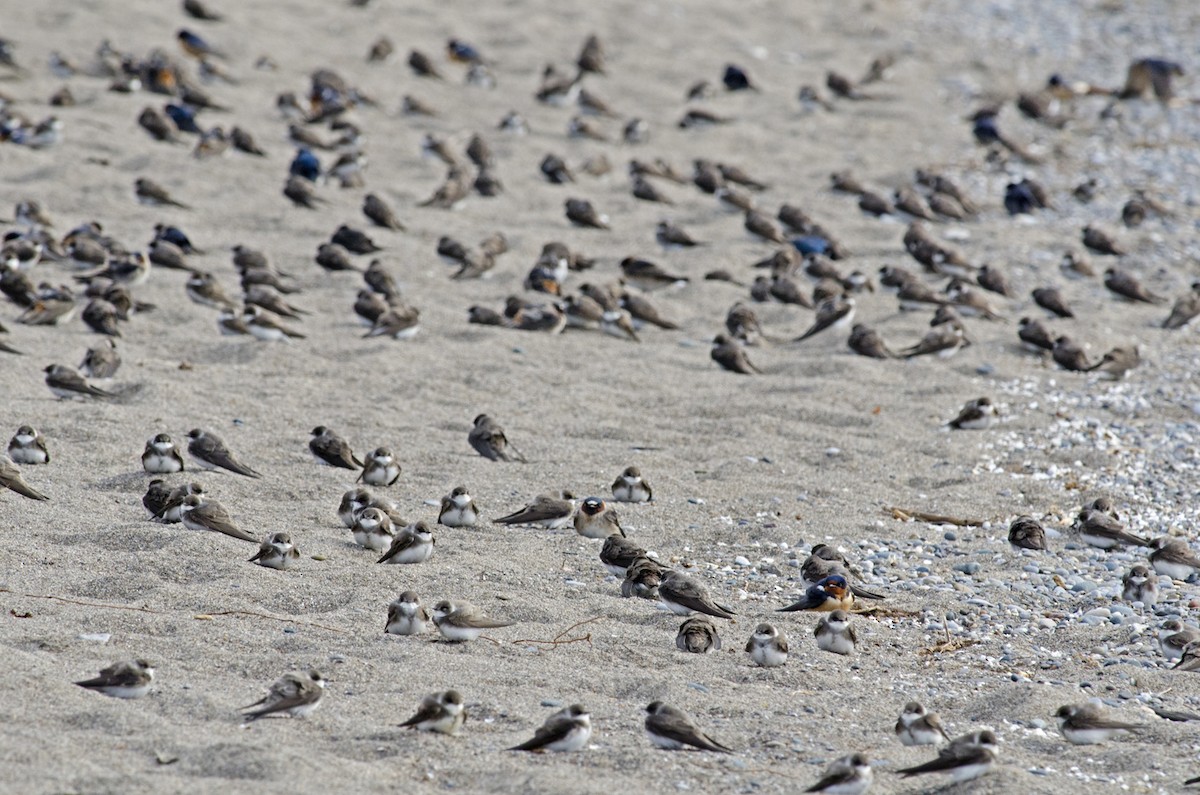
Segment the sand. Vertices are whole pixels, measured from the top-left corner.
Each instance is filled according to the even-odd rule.
[[[59,110],[65,140],[43,151],[0,145],[5,200],[39,199],[63,231],[88,218],[131,247],[145,245],[156,222],[178,223],[206,253],[189,259],[235,292],[230,246],[260,247],[305,289],[292,302],[312,312],[293,345],[217,336],[215,311],[186,300],[183,273],[156,271],[135,296],[158,307],[124,325],[116,401],[55,401],[41,380],[48,363],[76,364],[97,338],[77,319],[58,329],[16,325],[17,307],[0,306],[8,342],[28,355],[0,357],[0,429],[33,423],[49,440],[53,463],[23,471],[50,502],[0,495],[0,634],[7,666],[0,683],[2,792],[427,792],[795,791],[816,781],[828,760],[860,750],[877,762],[875,792],[915,792],[941,782],[906,781],[890,772],[934,755],[899,745],[890,730],[904,701],[920,699],[956,734],[989,725],[1002,739],[1002,764],[969,792],[1172,792],[1196,772],[1194,729],[1154,718],[1136,696],[1197,710],[1200,678],[1168,670],[1148,636],[1162,620],[1142,608],[1122,625],[1081,623],[1083,612],[1107,605],[1132,553],[1101,581],[1095,553],[1074,549],[1021,558],[1004,542],[1008,520],[1028,511],[1064,531],[1078,505],[1105,492],[1150,536],[1195,526],[1196,332],[1156,329],[1167,309],[1116,303],[1097,282],[1065,285],[1081,318],[1059,326],[1100,352],[1136,341],[1146,363],[1115,386],[1019,351],[1014,320],[1035,310],[1027,299],[995,299],[1004,321],[968,320],[973,345],[951,360],[873,361],[849,353],[843,333],[748,351],[763,375],[738,377],[710,363],[707,344],[745,288],[700,279],[719,266],[749,282],[752,263],[772,252],[694,187],[664,184],[677,206],[648,205],[629,196],[626,161],[663,157],[685,171],[699,156],[736,164],[771,183],[760,205],[799,204],[854,252],[846,267],[915,266],[900,246],[904,222],[874,220],[827,187],[829,171],[846,168],[888,193],[919,167],[944,168],[985,207],[978,220],[953,227],[972,260],[1000,265],[1021,292],[1058,281],[1057,261],[1089,221],[1115,229],[1132,187],[1153,187],[1178,214],[1118,233],[1134,253],[1124,264],[1173,297],[1195,277],[1195,111],[1129,102],[1120,121],[1098,120],[1104,100],[1084,100],[1064,133],[1003,113],[1005,130],[1046,156],[1044,165],[989,166],[963,118],[984,102],[1037,86],[1053,71],[1116,85],[1133,55],[1186,56],[1176,37],[1196,27],[1186,3],[1053,5],[860,2],[841,9],[781,2],[412,4],[214,3],[228,21],[208,25],[185,18],[173,2],[48,2],[9,7],[6,30],[27,73],[0,86],[32,118],[47,115],[46,98],[66,82],[79,104]],[[397,451],[405,472],[388,494],[410,518],[436,518],[431,502],[464,483],[490,519],[555,488],[603,497],[621,469],[636,463],[655,487],[653,504],[619,507],[630,538],[694,575],[739,615],[720,627],[724,650],[704,656],[675,650],[678,619],[647,601],[621,599],[592,542],[564,529],[438,528],[434,559],[418,566],[382,566],[354,544],[335,511],[354,474],[315,465],[305,446],[311,427],[332,426],[361,453],[385,443]],[[138,129],[137,114],[161,95],[108,93],[103,77],[55,78],[45,64],[55,50],[86,66],[102,38],[138,55],[174,45],[184,25],[224,48],[239,85],[209,88],[231,112],[204,114],[203,123],[248,128],[269,154],[200,161]],[[645,256],[694,279],[687,288],[651,296],[680,331],[646,330],[640,345],[589,332],[546,335],[466,325],[469,305],[502,306],[548,240],[561,240],[599,261],[567,285],[615,280],[621,257]],[[198,480],[253,534],[290,531],[303,556],[289,573],[250,565],[251,544],[148,521],[139,452],[156,432],[182,440],[193,426],[212,429],[265,478],[188,472],[170,481]],[[370,160],[364,189],[320,188],[322,210],[295,209],[280,193],[292,151],[274,96],[304,89],[314,68],[332,67],[380,104],[355,111]],[[365,340],[351,308],[360,277],[321,272],[311,257],[338,224],[366,225],[358,207],[369,190],[393,202],[409,231],[369,229],[423,323],[414,341]],[[861,649],[851,660],[816,650],[811,615],[773,613],[798,595],[799,570],[787,562],[822,541],[857,559],[888,549],[870,579],[896,617],[856,619]],[[545,62],[568,66],[591,31],[608,45],[609,74],[586,82],[623,115],[647,119],[652,139],[638,147],[565,138],[570,112],[532,99]],[[516,625],[464,646],[383,634],[387,603],[410,588],[426,602],[462,598]],[[416,207],[443,179],[442,164],[418,156],[426,132],[462,148],[473,131],[491,143],[506,192],[446,211]],[[324,702],[312,718],[241,725],[236,712],[283,672],[314,667],[330,679]],[[1148,729],[1096,749],[1069,747],[1052,727],[1055,708],[1096,695]],[[736,754],[656,752],[641,731],[644,705],[657,698],[683,708]],[[803,114],[794,93],[832,68],[856,77],[881,52],[899,55],[892,78],[869,87],[876,99]],[[540,757],[506,752],[558,708],[578,701],[591,709],[596,730],[587,752]],[[734,122],[701,132],[675,129],[690,84],[718,80],[726,62],[742,63],[763,88],[700,103]],[[472,244],[501,229],[513,246],[486,280],[453,283],[433,247],[443,233]],[[154,693],[138,701],[111,700],[72,685],[115,660],[139,657],[158,663]],[[464,693],[470,718],[458,739],[397,729],[425,694],[452,687]],[[898,314],[892,295],[860,294],[858,315],[900,348],[924,334],[928,313]],[[471,418],[483,411],[498,419],[529,464],[491,463],[467,446]],[[1006,182],[1024,173],[1050,185],[1057,208],[1017,223],[999,205]],[[792,658],[782,670],[753,669],[741,648],[759,620],[772,621],[792,638]],[[574,164],[603,152],[614,172],[561,187],[545,183],[536,165],[550,151]],[[464,69],[441,54],[451,35],[476,44],[493,63],[495,90],[463,85]],[[986,394],[1001,404],[1002,422],[989,431],[950,433],[943,426],[965,401]],[[792,338],[810,325],[811,311],[769,303],[756,307],[770,334]],[[693,253],[661,251],[652,233],[660,217],[672,219],[709,244]],[[150,209],[133,202],[136,177],[153,177],[194,210]],[[578,195],[611,216],[612,232],[571,228],[561,203]],[[988,521],[983,528],[951,528],[892,520],[891,505]],[[403,63],[414,46],[434,56],[447,81],[418,80]],[[1043,588],[1058,567],[1101,582],[1098,591]],[[1082,206],[1069,193],[1086,175],[1100,178],[1100,199]],[[397,44],[388,62],[367,65],[364,54],[381,33]],[[440,109],[433,120],[400,115],[404,93]],[[515,108],[533,129],[523,138],[494,129]],[[962,649],[932,655],[948,613]],[[34,280],[69,281],[67,265],[40,264]],[[1165,601],[1184,614],[1195,589],[1179,583]],[[279,68],[253,69],[262,54]]]

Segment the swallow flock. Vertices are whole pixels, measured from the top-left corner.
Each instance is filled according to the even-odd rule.
[[[286,160],[256,201],[310,216],[311,227],[334,230],[313,240],[313,264],[326,279],[362,278],[353,301],[336,308],[305,300],[306,276],[277,266],[268,252],[242,241],[228,251],[242,294],[230,294],[194,243],[225,234],[181,221],[193,208],[183,187],[169,189],[145,174],[123,187],[137,203],[166,212],[144,250],[124,244],[95,219],[65,230],[33,193],[16,201],[0,255],[0,286],[19,334],[0,324],[0,365],[23,355],[21,337],[82,325],[97,338],[77,368],[55,361],[38,365],[50,394],[63,401],[136,402],[141,385],[122,381],[120,346],[149,332],[139,320],[165,310],[136,298],[141,284],[170,280],[212,320],[212,336],[306,346],[305,319],[334,311],[363,325],[362,339],[410,340],[427,331],[387,257],[391,239],[414,233],[424,215],[507,198],[503,172],[520,168],[536,174],[561,207],[563,237],[584,229],[587,252],[559,240],[544,242],[525,278],[504,283],[502,304],[461,306],[462,328],[605,335],[635,345],[675,345],[695,324],[673,317],[691,290],[737,291],[725,317],[709,321],[707,378],[769,382],[798,350],[829,339],[885,369],[922,356],[947,359],[975,343],[967,322],[1011,326],[1011,344],[1062,370],[1120,382],[1143,364],[1137,335],[1182,335],[1200,313],[1200,281],[1174,285],[1144,266],[1104,217],[1061,234],[1060,282],[1035,285],[957,244],[971,237],[954,232],[998,207],[1017,224],[1071,201],[1087,207],[1102,189],[1092,178],[1060,198],[1035,177],[1056,156],[1053,149],[1013,138],[1001,120],[1007,100],[967,111],[961,127],[989,168],[1011,177],[999,196],[973,196],[948,169],[912,164],[912,179],[883,191],[845,168],[829,173],[829,204],[848,202],[866,217],[904,231],[892,254],[917,265],[858,266],[853,240],[843,240],[796,204],[765,204],[785,176],[695,156],[690,173],[665,157],[638,156],[655,141],[656,108],[630,109],[604,99],[604,81],[617,70],[637,69],[635,52],[610,59],[608,42],[587,34],[569,67],[547,64],[527,101],[563,113],[562,129],[544,140],[587,140],[597,153],[577,162],[550,151],[536,162],[517,162],[496,140],[535,134],[519,108],[465,142],[426,132],[419,155],[443,165],[446,177],[421,201],[402,206],[369,184],[367,140],[394,125],[451,115],[454,109],[405,94],[397,115],[333,69],[311,71],[307,92],[279,92],[273,109],[280,143],[217,121],[250,111],[225,100],[250,70],[273,80],[280,67],[268,57],[240,65],[219,43],[227,17],[200,0],[183,0],[186,22],[147,51],[123,50],[104,39],[85,66],[54,52],[48,69],[73,85],[87,79],[146,102],[132,120],[145,144],[203,162],[218,157]],[[774,612],[820,614],[813,625],[763,621],[666,556],[639,546],[637,531],[659,499],[638,465],[624,466],[603,496],[567,490],[539,494],[490,519],[464,484],[427,503],[437,515],[412,520],[384,490],[405,486],[402,449],[382,444],[363,454],[328,425],[312,427],[307,449],[318,463],[354,475],[354,484],[329,511],[345,526],[345,537],[379,563],[422,566],[437,557],[441,532],[521,526],[598,541],[596,571],[610,574],[611,594],[681,617],[674,648],[695,655],[722,651],[722,627],[745,627],[735,646],[753,668],[775,669],[812,650],[852,658],[881,634],[861,631],[897,594],[830,545],[815,543],[799,567],[799,594]],[[140,466],[149,478],[142,503],[151,521],[248,542],[249,563],[286,573],[306,566],[300,533],[250,531],[209,489],[214,471],[259,480],[265,475],[209,428],[176,436],[150,426]],[[1072,525],[1048,531],[1043,519],[1021,514],[1007,528],[1015,560],[1050,551],[1061,534],[1101,551],[1147,551],[1123,576],[1121,599],[1148,611],[1159,601],[1160,578],[1193,584],[1200,575],[1200,559],[1185,536],[1139,536],[1107,497],[1080,505]],[[1082,113],[1119,117],[1124,103],[1179,109],[1183,67],[1168,59],[1137,57],[1121,86],[1102,87],[1054,75],[1012,104],[1052,136],[1067,136]],[[904,778],[941,773],[953,782],[976,780],[1000,764],[1002,743],[993,726],[951,737],[938,715],[912,700],[900,711],[893,733],[902,746],[936,746],[936,756],[922,764],[888,770]],[[470,644],[518,622],[488,614],[464,598],[439,598],[427,608],[414,590],[379,608],[384,634],[405,640],[435,633],[444,644]],[[55,500],[69,487],[53,478],[59,443],[25,416],[0,457],[0,486],[34,502]],[[686,108],[668,126],[700,137],[707,128],[754,124],[718,109],[724,95],[783,101],[745,67],[727,63],[707,79],[680,88]],[[451,37],[442,57],[412,48],[402,68],[432,89],[456,79],[481,92],[508,78],[502,57]],[[887,53],[873,60],[859,81],[829,70],[823,89],[805,84],[789,99],[803,116],[880,103],[903,58]],[[472,246],[443,233],[426,245],[427,259],[451,264],[447,282],[502,283],[517,234],[498,230]],[[287,672],[239,712],[242,721],[311,715],[331,692],[322,671]],[[682,709],[654,699],[639,718],[655,748],[737,754]],[[1143,310],[1141,328],[1115,330],[1129,340],[1096,356],[1074,336],[1079,299],[1122,302]],[[401,728],[469,737],[473,694],[487,683],[466,683],[425,696]],[[1067,744],[1093,745],[1148,729],[1091,701],[1061,706],[1052,716]],[[576,702],[554,713],[511,751],[578,752],[590,747],[594,728],[588,708]],[[55,114],[36,121],[12,97],[0,96],[0,146],[51,151],[74,132]],[[628,155],[629,195],[661,214],[642,231],[644,250],[618,252],[604,241],[615,228],[638,223],[595,187],[619,171],[612,161]],[[77,686],[114,698],[135,700],[152,693],[160,661],[117,660]],[[858,795],[871,789],[879,766],[847,739],[845,750],[805,792]],[[479,413],[461,447],[510,470],[515,484],[529,459],[492,415]],[[741,217],[739,236],[764,249],[761,258],[738,264],[688,225],[708,215]],[[1200,630],[1172,617],[1159,629],[1157,647],[1175,672],[1200,672]],[[943,414],[946,433],[985,431],[1004,421],[1003,402],[983,395]],[[1117,221],[1129,230],[1177,218],[1182,213],[1148,187],[1133,189]],[[896,294],[895,312],[930,314],[928,332],[902,343],[884,338],[878,289]],[[332,191],[352,192],[371,231],[331,218]],[[0,65],[17,84],[29,72],[16,41],[0,40]],[[366,52],[368,65],[398,60],[392,40],[382,35]],[[67,109],[78,102],[66,87],[50,103]]]

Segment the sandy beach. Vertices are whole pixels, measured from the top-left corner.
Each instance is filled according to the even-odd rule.
[[[238,296],[232,246],[258,248],[301,289],[286,300],[310,313],[288,324],[305,337],[281,344],[218,334],[216,309],[187,300],[187,273],[155,267],[133,296],[155,306],[122,324],[113,400],[56,400],[42,379],[47,364],[76,365],[101,338],[76,317],[60,326],[20,325],[18,305],[0,303],[1,339],[26,355],[0,354],[0,435],[29,423],[45,436],[52,462],[20,469],[45,503],[0,491],[0,639],[7,659],[0,686],[0,793],[283,792],[798,792],[816,782],[829,761],[859,751],[873,760],[874,793],[930,792],[944,777],[903,778],[894,771],[933,759],[935,747],[902,747],[891,728],[908,700],[938,712],[951,737],[987,727],[1000,736],[999,762],[987,776],[946,791],[979,793],[1178,792],[1200,769],[1196,723],[1162,720],[1151,707],[1200,713],[1200,675],[1171,670],[1155,639],[1165,619],[1194,620],[1198,586],[1163,577],[1156,607],[1121,602],[1121,578],[1148,550],[1090,548],[1068,531],[1081,505],[1106,495],[1134,534],[1195,540],[1200,484],[1200,347],[1195,328],[1161,329],[1172,303],[1198,277],[1196,105],[1132,101],[1079,97],[1061,130],[1022,117],[1012,100],[1053,74],[1119,88],[1131,59],[1158,55],[1184,64],[1175,91],[1195,97],[1197,10],[1182,2],[988,3],[969,10],[943,0],[858,1],[842,7],[781,2],[447,3],[211,2],[223,21],[192,20],[174,2],[45,0],[8,7],[4,34],[21,69],[0,82],[14,112],[62,120],[62,141],[43,149],[0,143],[0,213],[33,198],[53,217],[57,236],[90,219],[131,250],[145,248],[158,222],[180,226],[203,252],[186,259]],[[852,354],[843,330],[745,350],[762,374],[739,376],[712,363],[709,344],[737,300],[754,307],[768,336],[788,341],[813,324],[812,309],[749,300],[757,263],[779,248],[745,232],[742,217],[691,185],[654,180],[673,206],[632,197],[627,162],[661,158],[689,177],[696,158],[735,165],[769,185],[754,198],[771,218],[783,203],[799,206],[850,250],[841,270],[922,269],[904,250],[907,216],[875,218],[829,187],[831,172],[846,169],[887,197],[923,167],[950,175],[981,207],[970,221],[927,224],[933,237],[1006,274],[1015,296],[987,295],[999,319],[966,318],[970,345],[953,357],[878,360]],[[616,505],[629,539],[703,583],[737,617],[717,622],[722,650],[688,655],[674,645],[681,619],[648,600],[626,599],[598,558],[601,542],[562,530],[492,524],[546,491],[610,498],[610,483],[631,464],[654,486],[652,503]],[[467,323],[468,307],[550,299],[521,284],[549,240],[596,260],[563,286],[615,283],[624,257],[648,258],[690,282],[645,295],[679,330],[641,329],[638,343],[589,330],[544,334]],[[200,125],[249,130],[267,154],[203,158],[147,135],[136,119],[169,96],[109,91],[112,77],[90,74],[101,41],[141,59],[160,47],[191,76],[197,68],[175,42],[184,27],[221,49],[234,83],[201,84],[225,110],[200,113]],[[475,528],[436,527],[433,559],[417,565],[377,565],[337,517],[338,504],[358,473],[317,465],[306,446],[313,426],[335,428],[359,454],[388,445],[404,470],[386,495],[406,518],[434,523],[442,495],[465,484],[486,518]],[[288,531],[302,555],[288,572],[253,565],[254,544],[149,520],[140,452],[157,432],[185,445],[191,428],[210,429],[263,478],[188,469],[167,482],[198,482],[254,537]],[[377,104],[350,110],[368,159],[362,188],[317,184],[318,210],[296,207],[281,194],[295,148],[275,99],[285,91],[304,95],[317,68],[332,69]],[[849,658],[816,649],[816,613],[775,613],[803,594],[799,567],[817,542],[838,547],[886,599],[855,619],[859,647]],[[414,339],[368,338],[353,309],[363,276],[319,269],[313,255],[342,223],[367,231],[390,271],[422,326]],[[426,606],[456,598],[513,624],[465,645],[383,633],[388,603],[411,588]],[[583,80],[618,116],[589,118],[609,141],[567,137],[576,110],[535,100],[545,64],[568,70],[591,33],[605,44],[608,73]],[[1028,315],[1082,342],[1094,360],[1115,346],[1138,346],[1142,364],[1118,382],[1064,369],[1019,347],[1017,320]],[[490,144],[503,193],[468,197],[451,210],[418,206],[442,184],[447,167],[420,152],[430,134],[460,155],[475,132]],[[1170,301],[1160,306],[1117,301],[1098,278],[1067,281],[1058,264],[1088,223],[1114,233],[1130,254],[1091,258],[1099,271],[1117,263]],[[315,668],[329,680],[319,710],[306,719],[241,722],[238,712],[285,672]],[[655,699],[681,707],[734,754],[660,752],[643,734],[644,707]],[[1098,746],[1070,746],[1056,730],[1055,709],[1094,698],[1141,729]],[[584,752],[540,755],[510,752],[555,711],[577,702],[591,710],[594,733]],[[921,340],[933,312],[900,312],[892,293],[855,293],[856,315],[898,351]],[[835,70],[856,79],[882,54],[896,57],[887,78],[861,87],[866,98],[806,110],[796,93]],[[137,700],[110,699],[72,684],[121,659],[156,663],[152,693]],[[469,719],[458,738],[399,729],[425,695],[450,688],[463,693]],[[510,246],[484,278],[460,281],[434,251],[442,235],[472,246],[499,230]],[[987,103],[1003,104],[999,123],[1039,161],[989,159],[966,118]],[[478,413],[497,420],[528,463],[489,462],[466,442]],[[742,649],[759,622],[773,622],[792,642],[786,667],[757,669]],[[1026,176],[1047,186],[1053,206],[1015,219],[1004,210],[1005,186]],[[444,52],[452,36],[482,51],[496,86],[473,86]],[[1007,544],[1008,522],[1024,513],[1043,520],[1050,550],[1024,553]],[[947,428],[964,403],[984,395],[1000,407],[996,424],[978,432]],[[1137,188],[1160,198],[1172,211],[1126,229],[1120,213]],[[393,205],[407,232],[372,227],[359,209],[367,192]],[[1028,296],[1041,285],[1059,285],[1077,317],[1051,320]],[[133,197],[137,177],[156,180],[191,209],[141,206]],[[567,198],[589,199],[612,229],[575,228],[562,214]],[[670,219],[707,245],[668,251],[654,242],[657,222]],[[551,152],[577,172],[573,184],[550,185],[537,166]],[[720,84],[726,63],[742,65],[761,90],[728,92]],[[72,283],[71,263],[40,262],[32,282]],[[897,520],[893,507],[973,521],[970,526]],[[445,79],[418,78],[406,63],[413,48],[428,54]],[[698,130],[676,126],[689,107],[729,120]],[[635,116],[649,124],[648,142],[621,143],[622,125]],[[383,34],[396,49],[385,61],[367,62],[367,50]],[[511,110],[528,121],[527,136],[496,129]],[[431,105],[437,117],[403,114],[405,94]],[[58,51],[81,70],[62,78],[47,65]],[[602,154],[612,171],[592,177],[580,165]],[[688,88],[706,79],[714,96],[688,103]],[[66,85],[76,104],[50,108],[47,98]],[[1071,194],[1088,177],[1098,181],[1090,204]],[[720,267],[741,284],[704,279]]]

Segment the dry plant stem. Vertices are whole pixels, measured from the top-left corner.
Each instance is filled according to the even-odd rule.
[[[559,633],[552,640],[524,639],[519,639],[511,642],[515,644],[538,644],[547,645],[553,647],[584,641],[591,643],[592,638],[590,633],[574,638],[562,639],[567,635],[577,628],[581,626],[601,620],[602,616],[597,616],[573,624]]]

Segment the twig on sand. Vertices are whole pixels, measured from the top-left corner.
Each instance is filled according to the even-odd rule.
[[[908,618],[917,617],[921,615],[920,611],[908,610],[900,608],[889,607],[872,605],[859,608],[857,607],[851,610],[854,615],[881,618]]]
[[[27,598],[49,600],[69,604],[105,609],[124,610],[156,614],[163,612],[161,611],[141,606],[123,605],[79,600],[48,594],[34,594],[15,591],[0,585],[0,593],[8,593]]]
[[[283,623],[298,624],[322,629],[339,634],[350,634],[348,631],[317,623],[297,620],[293,618],[283,618],[253,611],[239,610],[228,610],[194,615],[193,618],[197,620],[210,620],[215,617],[222,616],[249,616]]]
[[[565,637],[578,627],[601,620],[603,616],[597,616],[573,624],[565,629],[550,640],[528,639],[520,639],[512,641],[513,644],[539,644],[556,648],[557,646],[586,641],[591,646],[592,637],[590,632],[581,636],[570,638]]]
[[[896,507],[886,507],[882,510],[894,519],[902,521],[914,520],[927,523],[938,524],[949,524],[961,527],[975,527],[984,525],[984,520],[961,518]]]

